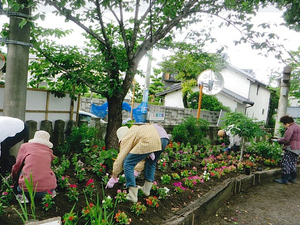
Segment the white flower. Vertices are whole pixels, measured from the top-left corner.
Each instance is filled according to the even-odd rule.
[[[168,194],[169,192],[171,190],[166,187],[164,187],[165,193],[166,193]]]

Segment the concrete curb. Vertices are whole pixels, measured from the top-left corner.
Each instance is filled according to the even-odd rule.
[[[203,221],[208,217],[214,214],[217,210],[221,206],[234,195],[250,189],[254,186],[266,183],[272,182],[276,178],[280,178],[281,174],[281,169],[272,169],[274,170],[262,171],[257,171],[250,175],[242,175],[236,178],[231,178],[226,180],[219,185],[212,188],[210,192],[206,194],[202,197],[193,202],[183,209],[176,212],[176,215],[165,221],[165,225],[191,225],[198,224]],[[300,167],[298,165],[297,169],[299,174]],[[194,222],[197,221],[197,223]]]

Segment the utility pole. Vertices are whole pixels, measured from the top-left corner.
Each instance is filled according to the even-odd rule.
[[[28,66],[29,57],[30,37],[30,25],[28,22],[22,27],[20,27],[20,22],[24,19],[30,19],[30,10],[27,6],[29,2],[26,0],[17,0],[17,3],[25,5],[24,9],[21,6],[18,12],[8,11],[7,14],[10,18],[9,27],[9,34],[8,38],[5,42],[8,50],[7,57],[6,73],[4,95],[4,106],[3,112],[5,116],[9,116],[19,118],[25,121],[26,105],[27,86]]]
[[[283,75],[280,90],[280,95],[277,112],[276,121],[275,125],[274,136],[279,136],[280,120],[280,118],[286,114],[288,103],[288,95],[290,87],[290,77],[292,69],[292,67],[290,66],[285,66],[283,70]]]

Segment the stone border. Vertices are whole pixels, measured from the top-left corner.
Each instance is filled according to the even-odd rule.
[[[281,169],[272,169],[274,170],[263,171],[259,171],[255,172],[250,175],[242,175],[236,178],[230,178],[226,180],[219,185],[212,188],[210,192],[206,194],[202,197],[193,202],[183,209],[176,212],[174,216],[169,219],[165,221],[165,225],[193,225],[197,220],[197,224],[212,215],[228,200],[233,196],[242,192],[250,189],[254,186],[266,183],[272,182],[274,178],[279,178],[281,175]],[[299,174],[300,169],[299,165],[297,168]]]

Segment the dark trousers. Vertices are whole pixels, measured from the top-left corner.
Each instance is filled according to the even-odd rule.
[[[1,154],[0,163],[1,171],[0,171],[2,175],[5,175],[5,173],[10,172],[12,167],[11,162],[10,155],[9,151],[11,147],[12,147],[19,142],[23,140],[25,141],[23,142],[28,142],[29,137],[29,133],[28,128],[26,124],[24,124],[24,129],[20,132],[16,134],[16,135],[12,137],[8,137],[2,142],[1,143]]]

